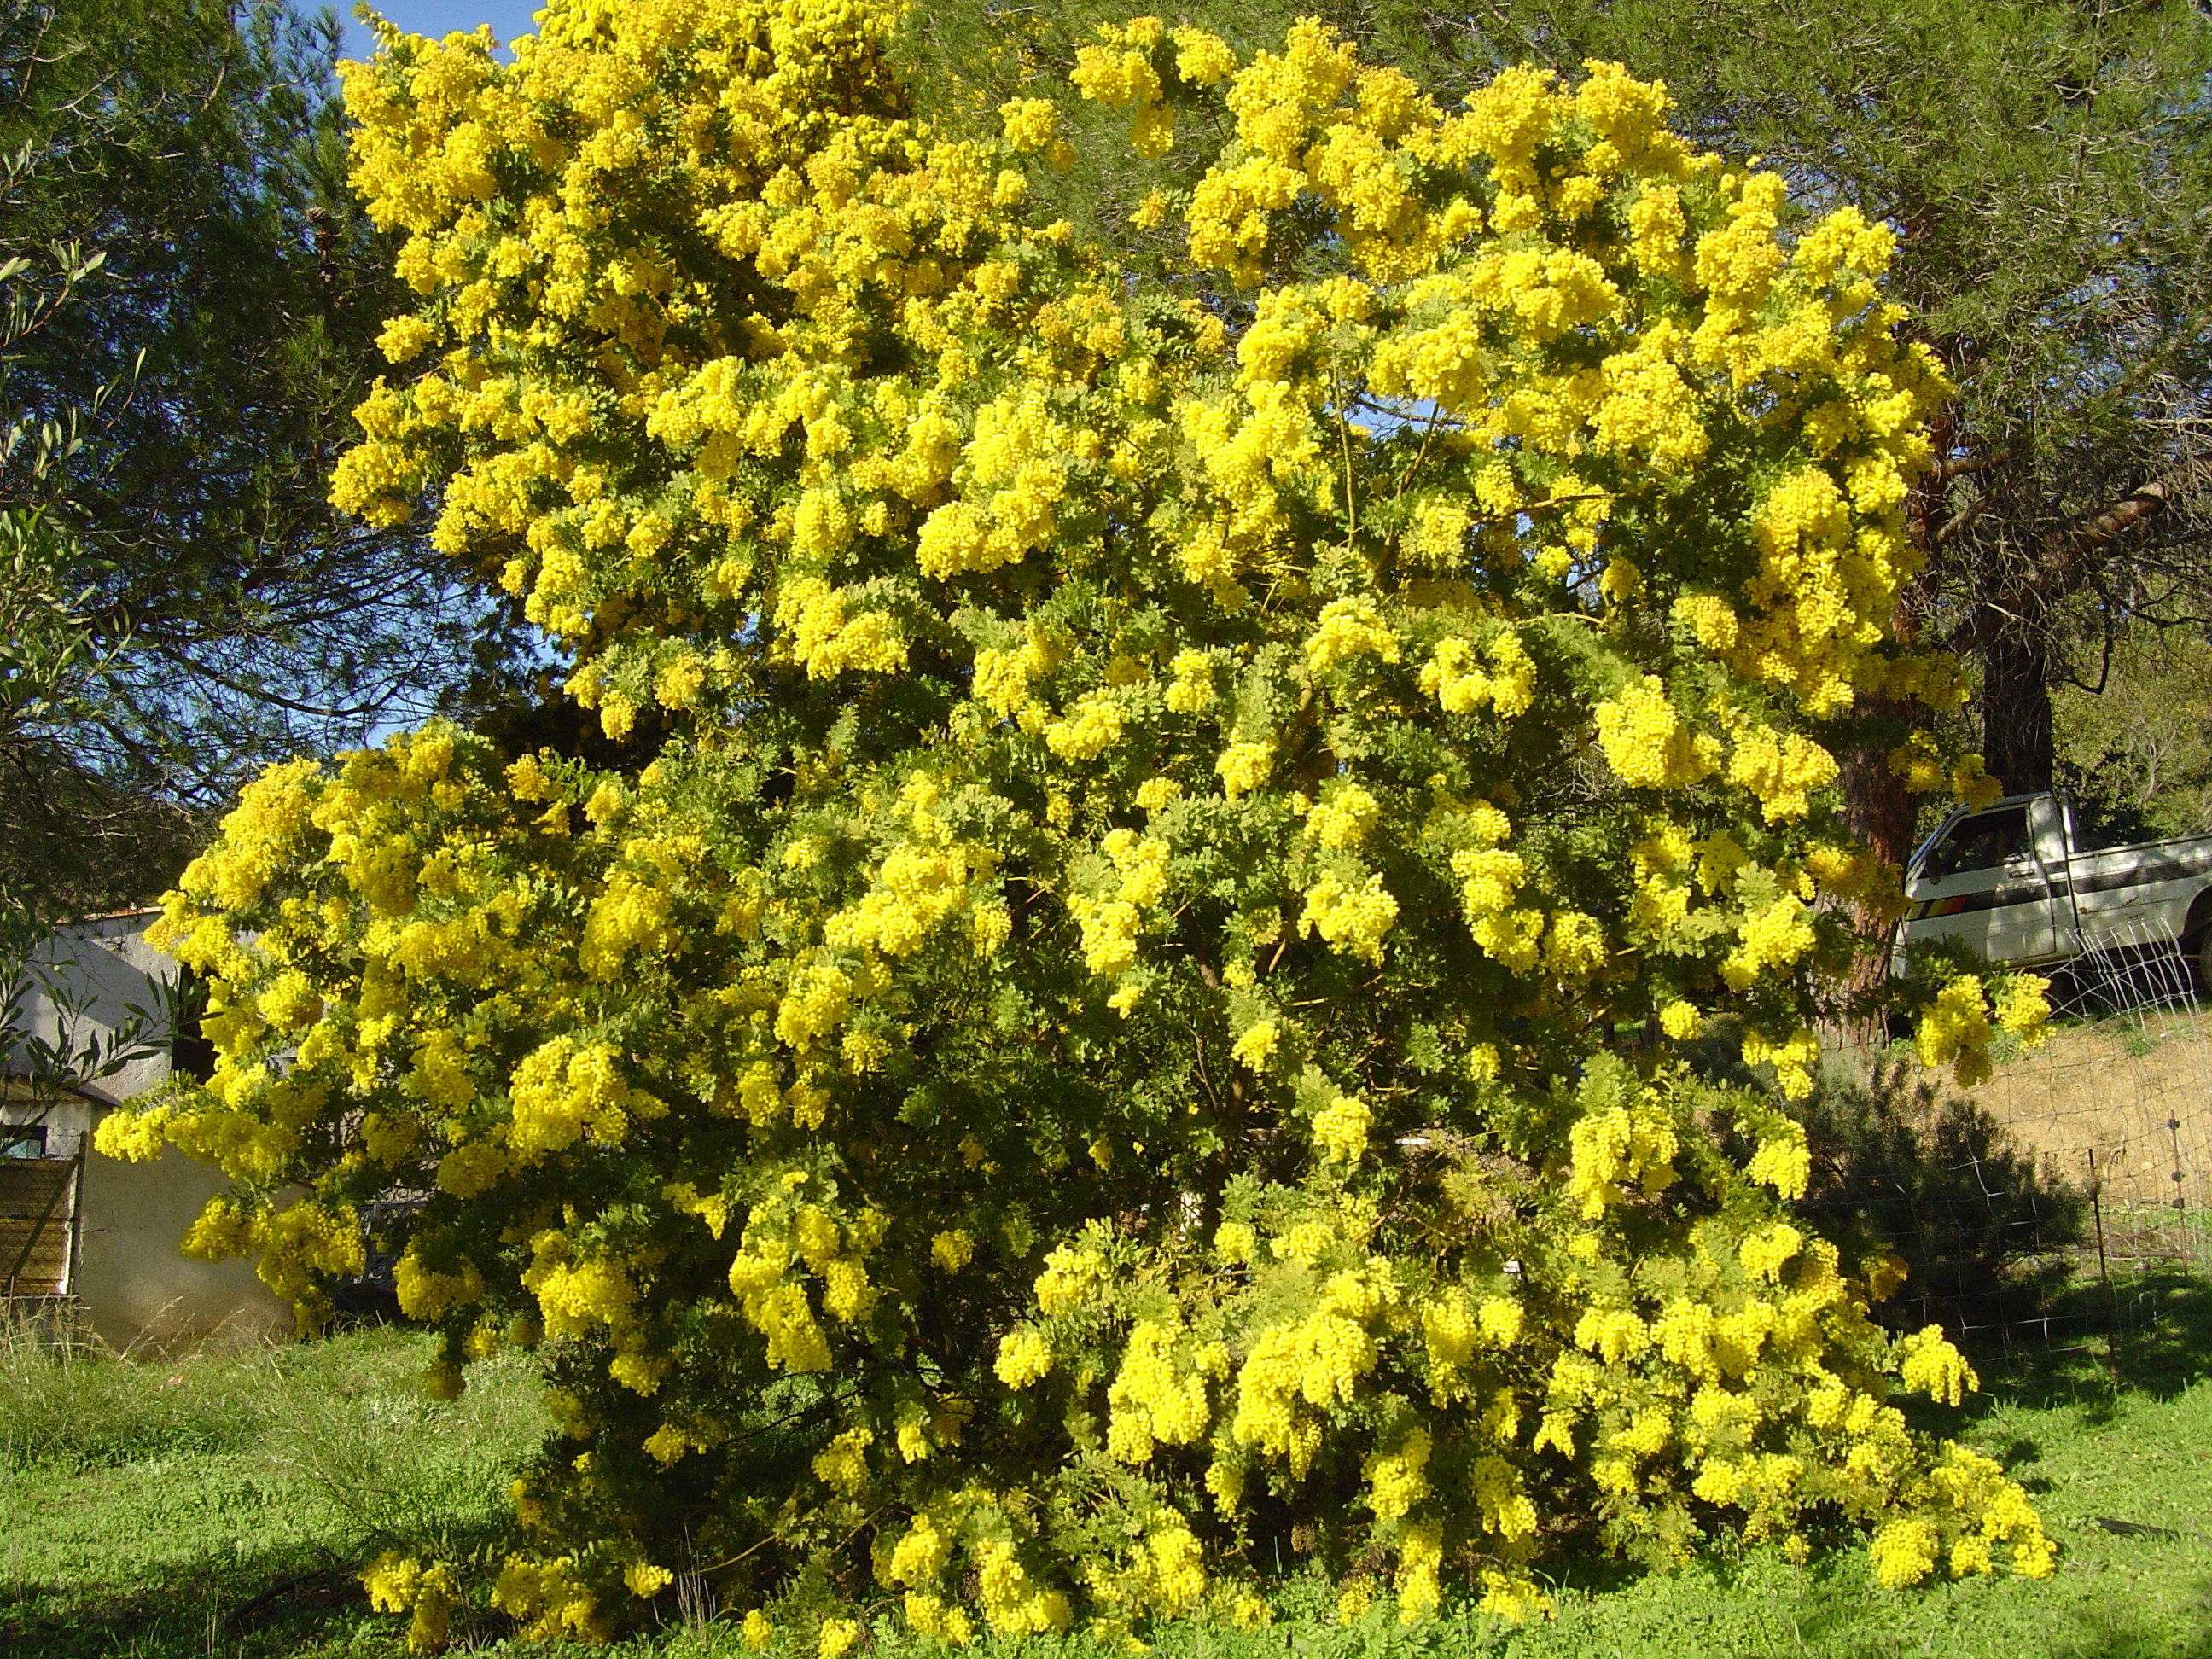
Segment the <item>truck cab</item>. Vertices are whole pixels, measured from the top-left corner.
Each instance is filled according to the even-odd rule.
[[[2046,792],[2005,798],[1986,808],[1954,811],[1915,852],[1905,872],[1906,910],[1899,927],[1892,966],[1902,972],[1907,944],[1937,939],[1958,939],[1997,965],[2033,969],[2058,965],[2098,952],[2172,939],[2197,958],[2208,984],[2212,980],[2212,836],[2185,837],[2107,846],[2081,822],[2072,802],[2062,793]]]
[[[2025,967],[2063,961],[2076,954],[2072,910],[2067,898],[2068,811],[2063,799],[2049,793],[2008,798],[1983,811],[1954,812],[1914,853],[1905,876],[1906,913],[1899,942],[1939,938],[1959,939],[1993,962]]]

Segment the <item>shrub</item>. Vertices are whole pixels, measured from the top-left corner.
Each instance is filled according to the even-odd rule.
[[[1781,180],[1697,154],[1666,130],[1664,93],[1601,64],[1577,88],[1509,70],[1453,113],[1309,21],[1268,52],[1139,18],[1079,55],[1073,100],[1016,99],[998,137],[957,138],[915,113],[885,53],[886,15],[859,4],[555,4],[507,68],[471,39],[401,39],[349,81],[357,178],[424,303],[384,337],[406,378],[374,393],[335,491],[373,521],[434,505],[439,545],[500,580],[568,655],[563,696],[598,719],[591,742],[520,750],[445,726],[263,777],[167,905],[167,937],[214,985],[215,1079],[107,1127],[111,1151],[178,1144],[231,1172],[191,1247],[252,1253],[310,1321],[360,1249],[356,1209],[398,1182],[431,1194],[397,1242],[402,1307],[445,1334],[438,1388],[508,1344],[539,1350],[562,1429],[519,1492],[534,1549],[509,1561],[494,1597],[536,1633],[605,1633],[697,1563],[726,1601],[844,1645],[871,1583],[927,1633],[1131,1628],[1212,1603],[1234,1614],[1275,1537],[1388,1571],[1410,1620],[1460,1571],[1500,1613],[1540,1603],[1529,1565],[1578,1529],[1653,1559],[1680,1559],[1715,1526],[1791,1540],[1821,1516],[1869,1525],[1883,1581],[2051,1562],[2034,1515],[1993,1464],[1907,1432],[1894,1386],[1955,1398],[1972,1374],[1933,1328],[1893,1344],[1867,1316],[1882,1277],[1785,1218],[1807,1176],[1806,1139],[1774,1092],[1700,1084],[1672,1056],[1723,1005],[1788,1097],[1808,1087],[1815,992],[1847,969],[1850,932],[1829,901],[1878,897],[1886,877],[1844,830],[1833,780],[1856,689],[1948,696],[1953,670],[1884,641],[1894,592],[1916,564],[1899,514],[1939,378],[1878,291],[1889,234],[1848,209],[1785,236]],[[1094,236],[1042,208],[1066,145],[1127,120],[1134,211]],[[445,1564],[389,1558],[372,1586],[433,1642],[459,1585]],[[1973,981],[1946,989],[1929,1039],[1971,1066],[1991,1030]],[[1910,746],[1896,760],[1920,787],[1985,785]],[[2031,982],[1990,988],[2017,1025],[2040,1009]]]

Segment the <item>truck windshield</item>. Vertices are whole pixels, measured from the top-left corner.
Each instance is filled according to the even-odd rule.
[[[1963,872],[1999,868],[2008,858],[2028,852],[2027,808],[2021,805],[1966,817],[1955,823],[1943,839],[1928,852],[1918,871],[1923,879],[1940,879]]]

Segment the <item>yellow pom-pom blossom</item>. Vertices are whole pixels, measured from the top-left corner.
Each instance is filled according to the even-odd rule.
[[[1628,1104],[1613,1104],[1576,1120],[1570,1132],[1571,1188],[1586,1219],[1597,1219],[1620,1198],[1622,1187],[1633,1184],[1649,1194],[1661,1192],[1677,1177],[1673,1161],[1680,1150],[1680,1139],[1671,1115],[1661,1101],[1648,1099]]]
[[[1313,1139],[1325,1158],[1335,1163],[1347,1163],[1357,1159],[1364,1150],[1373,1116],[1367,1105],[1355,1096],[1342,1095],[1316,1115],[1313,1125]]]
[[[1648,675],[1614,698],[1597,705],[1595,716],[1599,742],[1607,759],[1623,781],[1636,786],[1657,787],[1696,783],[1713,770],[1715,744],[1686,726],[1656,678]]]
[[[1915,1037],[1920,1061],[1932,1069],[1949,1063],[1960,1086],[1971,1086],[1987,1079],[1992,1071],[1989,1051],[1994,1037],[1984,984],[1978,976],[1962,974],[1944,986],[1922,1018]]]
[[[1994,1003],[1994,1016],[1999,1028],[2020,1041],[2024,1048],[2039,1047],[2048,1036],[2048,1022],[2051,1010],[2046,994],[2051,981],[2042,976],[2033,975],[2012,975],[1999,980]]]
[[[1308,20],[1252,52],[1158,17],[1113,23],[1011,100],[962,88],[941,121],[894,65],[892,9],[859,0],[553,0],[503,63],[482,36],[404,36],[346,74],[356,180],[410,290],[331,491],[373,524],[410,520],[561,647],[526,754],[443,725],[259,779],[166,903],[161,939],[209,983],[213,1079],[109,1116],[99,1144],[140,1158],[174,1143],[231,1177],[191,1247],[250,1256],[312,1323],[368,1247],[397,1251],[405,1311],[440,1333],[439,1387],[501,1342],[542,1351],[561,1437],[528,1477],[495,1602],[541,1637],[605,1636],[677,1549],[732,1564],[722,1595],[754,1607],[824,1551],[836,1584],[894,1583],[916,1631],[953,1642],[1173,1617],[1256,1565],[1220,1559],[1263,1492],[1388,1574],[1416,1618],[1472,1551],[1482,1606],[1523,1614],[1561,1492],[1602,1493],[1613,1542],[1657,1554],[1724,1512],[1783,1537],[1809,1511],[1878,1527],[1883,1575],[2049,1566],[2018,1490],[1909,1433],[1883,1391],[1966,1386],[1935,1346],[1893,1347],[1832,1252],[1771,1232],[1808,1169],[1784,1105],[1680,1070],[1674,1056],[1726,1009],[1793,1094],[1826,981],[1848,970],[1833,901],[1869,896],[1837,799],[1838,717],[1857,690],[1950,682],[1883,637],[1914,561],[1902,514],[1942,380],[1880,293],[1888,234],[1848,210],[1782,230],[1780,180],[1700,155],[1668,131],[1665,93],[1601,64],[1574,82],[1519,69],[1444,100]],[[2018,979],[1944,988],[1922,1027],[1924,1052],[1972,1073],[1996,1029],[2035,1030],[2040,994]],[[1128,218],[1079,232],[1055,205],[1075,139],[1125,145]],[[809,1607],[782,1634],[845,1652],[855,1610]],[[1905,744],[1936,787],[1982,786],[1930,743]],[[1367,1470],[1370,1504],[1331,1499],[1348,1469]]]

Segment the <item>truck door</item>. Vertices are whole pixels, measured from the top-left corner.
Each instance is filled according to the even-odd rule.
[[[2051,959],[2061,954],[2051,877],[2031,832],[2029,800],[2021,800],[1956,818],[1920,853],[1907,877],[1906,937],[1912,940],[1942,937],[1959,939],[1997,963],[2025,963]]]

